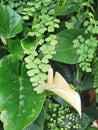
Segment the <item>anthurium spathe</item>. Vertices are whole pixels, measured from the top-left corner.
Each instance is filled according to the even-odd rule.
[[[70,87],[70,86],[66,81],[60,74],[61,73],[56,72],[54,78],[53,77],[53,71],[51,67],[48,72],[48,79],[47,83],[39,86],[35,88],[35,91],[37,91],[37,93],[41,93],[45,91],[46,90],[52,91],[53,92],[57,95],[64,99],[66,101],[76,109],[80,116],[81,118],[81,102],[80,95],[75,90]]]

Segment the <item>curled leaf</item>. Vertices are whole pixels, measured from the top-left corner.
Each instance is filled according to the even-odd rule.
[[[43,85],[41,85],[34,89],[38,92],[36,93],[41,93],[46,90],[52,91],[53,92],[57,95],[64,99],[66,101],[76,109],[80,116],[81,118],[81,101],[80,96],[76,91],[71,88],[63,77],[57,72],[56,73],[52,84],[48,82],[49,83],[47,83]],[[47,80],[49,81],[49,79]]]

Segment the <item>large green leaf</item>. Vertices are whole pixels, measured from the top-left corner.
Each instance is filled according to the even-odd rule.
[[[67,2],[60,12],[56,15],[61,16],[59,15],[63,16],[61,15],[67,15],[74,12],[75,11],[79,8],[81,7],[81,2],[80,1],[76,1],[72,0],[74,1],[71,0],[67,1]]]
[[[44,130],[44,125],[46,117],[46,108],[44,108],[40,114],[36,121],[34,121],[31,125],[24,129],[25,130]]]
[[[7,6],[5,6],[1,4],[0,5],[0,36],[4,37],[9,38],[16,36],[16,34],[22,31],[22,25],[23,21],[20,15],[19,15],[13,10]]]
[[[84,32],[84,29],[77,29],[73,28],[75,29],[65,30],[64,30],[57,34],[57,38],[58,44],[56,46],[56,53],[53,57],[52,59],[56,61],[57,61],[69,64],[74,64],[78,62],[78,56],[76,52],[76,50],[73,46],[73,41],[76,37]]]
[[[26,70],[24,64],[21,65],[15,57],[11,55],[4,57],[0,62],[0,113],[1,111],[0,118],[1,120],[4,124],[4,130],[21,130],[36,119],[38,116],[42,108],[43,104],[45,100],[45,95],[40,95],[33,91],[33,88],[26,73]]]
[[[18,38],[17,40],[7,39],[7,46],[6,46],[8,51],[12,54],[14,54],[18,59],[22,59],[24,56],[24,51],[21,45],[21,42]]]

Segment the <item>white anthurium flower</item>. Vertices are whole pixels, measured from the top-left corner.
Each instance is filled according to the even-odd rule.
[[[57,72],[56,73],[53,80],[53,71],[51,67],[48,72],[48,83],[41,85],[35,88],[34,90],[38,92],[36,93],[41,93],[45,91],[46,90],[52,91],[53,92],[57,95],[59,96],[66,101],[76,109],[80,116],[81,118],[81,101],[80,96],[75,90],[71,88],[64,78]]]

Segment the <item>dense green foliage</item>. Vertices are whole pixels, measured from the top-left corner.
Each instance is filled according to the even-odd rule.
[[[94,120],[98,119],[98,64],[98,0],[22,0],[0,0],[0,39],[1,37],[0,46],[0,109],[0,120],[2,121],[4,130],[47,130],[87,130],[92,130],[93,128],[91,126]],[[59,71],[68,82],[74,85],[75,90],[78,91],[81,96],[82,104],[82,117],[81,119],[74,109],[67,103],[59,97],[54,95],[53,93],[45,92],[41,94],[37,94],[34,90],[34,88],[47,82],[47,72],[51,65],[55,71]],[[93,94],[89,93],[92,89],[94,90]]]

